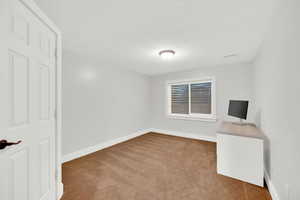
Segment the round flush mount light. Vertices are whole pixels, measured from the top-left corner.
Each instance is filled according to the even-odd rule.
[[[162,59],[167,60],[172,59],[175,55],[175,51],[173,50],[163,50],[159,52],[159,57],[160,55]]]
[[[225,55],[224,58],[231,58],[239,56],[236,54],[227,54],[229,55]]]

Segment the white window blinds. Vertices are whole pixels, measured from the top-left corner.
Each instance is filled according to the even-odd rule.
[[[183,114],[188,114],[189,112],[189,85],[187,84],[183,84],[185,85],[172,85],[171,88],[171,102],[172,100],[171,107],[172,113]]]
[[[207,78],[202,80],[182,81],[177,81],[173,83],[168,82],[168,103],[169,109],[168,113],[170,116],[188,118],[202,118],[216,120],[215,107],[215,87],[214,83],[215,83],[213,78]]]
[[[211,82],[206,82],[208,83],[204,83],[192,84],[190,85],[191,89],[191,113],[212,114],[211,113]]]

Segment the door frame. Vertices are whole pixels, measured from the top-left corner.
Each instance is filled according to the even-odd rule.
[[[55,69],[56,77],[55,84],[56,82],[55,91],[55,106],[56,104],[55,113],[55,166],[56,164],[55,179],[56,183],[55,190],[57,200],[61,198],[63,194],[62,174],[61,163],[62,165],[61,159],[62,155],[61,146],[61,141],[62,119],[62,36],[61,32],[57,26],[53,23],[51,19],[47,17],[45,13],[41,10],[33,0],[17,0],[22,3],[29,9],[49,28],[55,33],[56,37],[56,49],[55,54],[56,62]]]

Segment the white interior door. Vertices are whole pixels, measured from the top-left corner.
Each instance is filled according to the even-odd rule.
[[[0,104],[0,140],[6,139],[9,142],[23,141],[19,144],[10,146],[0,150],[0,200],[55,200],[55,150],[55,83],[56,57],[55,52],[56,46],[56,36],[40,18],[36,16],[30,8],[24,4],[22,0],[0,0],[0,89],[1,93]]]

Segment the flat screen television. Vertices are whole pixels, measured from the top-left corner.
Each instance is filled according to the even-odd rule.
[[[247,119],[248,105],[248,101],[242,100],[230,100],[229,104],[228,115],[242,119],[246,120]]]

